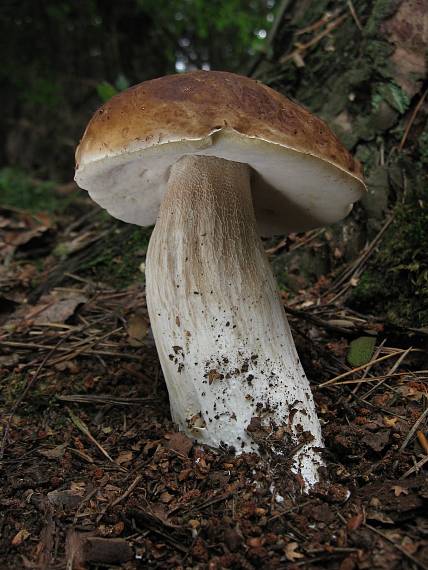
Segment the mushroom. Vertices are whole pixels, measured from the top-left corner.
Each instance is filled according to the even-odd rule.
[[[325,124],[302,107],[257,81],[230,73],[197,71],[147,81],[115,96],[94,114],[76,151],[76,182],[115,218],[143,226],[155,224],[146,258],[146,295],[151,325],[169,395],[173,421],[189,436],[213,447],[232,447],[238,452],[266,449],[289,458],[291,471],[300,475],[308,489],[319,480],[320,451],[323,445],[321,431],[310,387],[296,351],[277,287],[259,235],[268,236],[307,229],[337,221],[347,215],[366,189],[360,167]]]

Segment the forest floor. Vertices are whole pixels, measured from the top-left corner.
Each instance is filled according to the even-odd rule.
[[[148,234],[108,219],[71,185],[53,190],[53,207],[47,210],[7,205],[0,207],[0,419],[0,569],[156,568],[241,569],[428,569],[428,522],[426,518],[428,449],[426,436],[428,409],[427,330],[396,327],[379,318],[354,312],[336,297],[332,283],[348,286],[353,274],[345,267],[338,282],[327,274],[313,288],[285,300],[297,346],[315,396],[326,445],[324,482],[307,495],[298,490],[298,482],[278,463],[248,453],[240,456],[199,446],[175,429],[170,418],[168,399],[146,312],[143,269]],[[302,235],[293,237],[295,246],[314,247],[314,240]],[[281,243],[270,243],[270,256],[280,255]],[[58,202],[68,205],[58,212]]]

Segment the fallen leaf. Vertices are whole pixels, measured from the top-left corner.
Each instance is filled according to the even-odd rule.
[[[349,531],[356,530],[360,527],[364,520],[364,514],[365,513],[361,512],[349,519],[346,526]]]
[[[375,337],[362,336],[350,342],[349,351],[347,355],[347,360],[349,364],[353,367],[358,367],[363,365],[369,362],[373,355],[375,347],[376,341]]]
[[[188,456],[193,445],[192,440],[184,434],[180,432],[176,432],[178,433],[173,433],[168,435],[168,441],[167,446],[171,449],[184,456]]]
[[[126,540],[118,538],[106,538],[98,537],[85,533],[78,533],[71,529],[67,536],[67,540],[66,547],[68,559],[73,560],[73,568],[79,569],[87,567],[87,563],[97,563],[102,566],[121,565],[133,557],[133,551],[130,545]]]
[[[31,313],[37,315],[32,319],[35,324],[44,323],[63,323],[73,315],[78,306],[87,302],[87,298],[79,293],[66,295],[54,293],[51,294],[42,298],[41,303],[32,309]],[[38,312],[37,312],[38,308],[42,309]]]
[[[410,554],[412,554],[412,555],[416,553],[418,549],[418,543],[413,542],[409,537],[405,536],[404,537],[401,542],[402,547]]]
[[[378,452],[382,451],[388,443],[389,441],[390,434],[389,430],[381,430],[375,433],[367,433],[364,437],[364,441],[373,451]]]
[[[409,492],[408,489],[404,488],[399,485],[394,485],[390,488],[394,491],[394,495],[398,498],[401,494],[408,495]]]
[[[372,497],[370,500],[369,505],[375,508],[377,508],[381,506],[381,502],[378,497]]]
[[[132,460],[133,459],[133,455],[132,451],[123,451],[121,452],[120,452],[118,457],[116,458],[115,463],[119,465],[126,463]]]
[[[394,524],[394,520],[384,513],[382,512],[368,512],[366,516],[367,520],[372,520],[386,524]]]
[[[18,546],[22,544],[30,535],[29,531],[24,528],[23,528],[14,536],[11,542],[12,546]]]
[[[66,447],[67,449],[67,444],[64,443],[53,448],[44,450],[39,450],[38,453],[43,456],[49,459],[57,459],[63,457]]]
[[[128,340],[130,345],[134,347],[140,347],[142,343],[147,334],[149,326],[146,318],[142,315],[137,313],[131,317],[128,322]]]
[[[0,368],[5,367],[12,367],[16,365],[19,361],[20,359],[18,354],[17,353],[13,353],[13,354],[2,356],[0,356]]]
[[[285,547],[284,552],[287,559],[288,560],[292,562],[299,559],[304,558],[303,554],[298,552],[297,550],[299,546],[297,542],[289,542]]]
[[[160,494],[160,501],[166,504],[170,503],[174,498],[174,496],[169,493],[166,491]]]
[[[179,473],[178,478],[178,480],[181,482],[187,480],[191,473],[192,473],[192,469],[184,469]]]
[[[383,418],[383,422],[386,427],[394,427],[399,420],[398,418],[394,417],[390,417],[384,416]]]
[[[56,507],[64,510],[76,508],[81,502],[83,497],[81,491],[74,490],[68,489],[70,490],[56,490],[52,491],[47,494],[48,499],[51,504]]]
[[[263,542],[261,537],[251,537],[247,539],[247,545],[252,548],[258,548],[262,546]]]

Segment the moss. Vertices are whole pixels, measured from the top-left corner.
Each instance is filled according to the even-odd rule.
[[[113,220],[109,217],[106,223],[113,227],[101,244],[98,254],[87,261],[80,267],[80,272],[92,279],[106,283],[116,288],[124,288],[134,282],[144,281],[144,275],[139,268],[144,261],[152,229],[139,227]]]
[[[42,211],[52,213],[59,213],[64,212],[72,199],[64,196],[59,196],[55,191],[55,183],[44,181],[36,181],[30,178],[29,175],[18,169],[10,168],[5,168],[0,170],[0,205],[7,206],[31,212],[38,212]]]
[[[425,326],[428,322],[428,248],[428,204],[423,188],[424,184],[423,173],[419,171],[413,181],[415,190],[407,199],[405,204],[397,206],[395,218],[385,236],[380,250],[362,276],[358,285],[354,290],[351,299],[351,304],[360,310],[386,315],[391,322],[413,326]]]
[[[422,163],[426,166],[428,165],[428,122],[418,139],[419,147],[420,159]]]

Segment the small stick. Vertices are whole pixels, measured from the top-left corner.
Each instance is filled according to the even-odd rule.
[[[348,7],[353,18],[357,26],[360,31],[363,31],[363,27],[360,21],[353,4],[352,1],[353,0],[348,0],[347,3]]]
[[[404,441],[399,450],[399,453],[402,453],[417,430],[419,426],[424,420],[427,417],[428,413],[428,407],[420,416],[411,429],[408,434]]]
[[[103,335],[99,337],[95,337],[94,339],[86,340],[80,342],[75,345],[69,353],[62,356],[51,362],[52,365],[55,365],[67,360],[74,358],[80,354],[88,349],[88,345],[91,346],[92,344],[92,349],[103,340],[122,330],[123,327],[120,327]],[[75,347],[80,344],[80,349]]]
[[[367,383],[376,381],[380,383],[376,387],[376,388],[382,383],[379,381],[384,381],[392,377],[410,376],[413,374],[418,374],[422,372],[428,372],[428,371],[417,371],[412,373],[408,372],[401,372],[392,374],[380,375],[382,376],[363,378],[359,379],[347,380],[343,382],[339,382],[335,384],[331,384],[331,386],[340,386],[344,385],[353,384]],[[414,381],[416,377],[412,376],[408,381]],[[418,382],[423,378],[417,378]],[[362,397],[367,397],[367,394]]]
[[[315,22],[307,26],[296,31],[295,34],[296,36],[313,32],[323,26],[328,22],[334,17],[339,15],[340,10],[336,10],[332,12],[327,12],[324,16]]]
[[[329,291],[333,292],[338,291],[334,297],[330,301],[331,304],[346,292],[350,285],[349,281],[352,277],[357,275],[373,253],[376,247],[391,224],[395,216],[394,212],[387,220],[376,236],[368,246],[364,249],[362,253],[342,274],[333,284]],[[348,280],[344,288],[340,289],[340,287]]]
[[[424,464],[428,462],[428,455],[427,455],[424,457],[411,468],[402,476],[402,480],[406,478],[414,472],[419,470]]]
[[[33,343],[18,342],[12,341],[1,341],[0,345],[20,348],[30,350],[35,348],[40,349],[53,349],[48,355],[48,359],[56,349],[60,352],[68,352],[69,354],[70,349],[65,347],[57,348],[57,346],[37,344]],[[134,354],[111,351],[85,349],[80,355],[86,356],[97,355],[105,356],[118,357],[132,360],[141,361],[141,356],[135,355]],[[65,336],[60,340],[64,340],[67,338]]]
[[[367,393],[363,395],[363,398],[367,398],[373,392],[381,385],[382,385],[389,376],[394,374],[396,369],[400,366],[403,360],[407,357],[409,353],[412,349],[412,347],[411,347],[405,351],[407,352],[402,353],[397,360],[390,369],[387,374],[385,379],[381,381],[381,382],[370,389]]]
[[[394,353],[388,354],[379,358],[378,358],[358,367],[341,374],[332,379],[329,380],[317,386],[320,388],[331,385],[340,379],[348,376],[361,370],[363,370],[367,367],[403,353],[407,351],[403,349],[398,351]]]
[[[331,32],[341,24],[349,16],[346,14],[339,17],[335,20],[326,26],[325,30],[322,31],[309,41],[303,44],[299,44],[297,48],[291,53],[283,56],[279,59],[279,63],[283,64],[293,58],[295,54],[304,51],[313,46],[317,44],[320,40]]]
[[[115,506],[121,502],[131,494],[142,478],[142,475],[138,475],[135,479],[122,495],[115,499],[111,504],[112,507]]]
[[[152,397],[140,398],[130,398],[118,397],[106,395],[94,395],[76,394],[74,395],[56,395],[57,399],[63,401],[83,403],[94,404],[99,404],[103,405],[107,404],[118,405],[122,405],[126,406],[135,405],[155,400],[157,399]]]
[[[114,461],[108,453],[94,437],[93,437],[85,423],[68,408],[67,410],[73,423],[98,449],[110,462],[114,463]]]
[[[110,508],[115,506],[129,496],[141,480],[143,475],[138,475],[134,480],[129,486],[123,494],[118,497],[112,502],[106,505],[96,519],[96,523],[99,524],[105,514],[108,510]]]
[[[413,124],[420,109],[421,108],[428,93],[428,87],[421,97],[412,113],[404,132],[403,136],[398,147],[399,151],[402,151],[407,139],[411,128]]]
[[[372,365],[369,365],[365,370],[360,380],[360,383],[353,389],[351,393],[348,397],[348,401],[350,401],[355,394],[357,393],[361,386],[361,384],[369,373],[371,369]],[[378,358],[386,342],[385,338],[381,343],[376,349],[374,354],[370,362],[372,362]]]
[[[398,549],[401,553],[415,564],[424,570],[428,570],[428,566],[408,552],[407,550],[390,538],[385,534],[376,528],[366,523],[365,522],[364,526],[372,531],[377,534],[386,541],[390,543]]]
[[[40,375],[43,368],[46,364],[49,359],[66,339],[70,336],[72,331],[60,339],[56,345],[51,348],[51,349],[42,361],[36,371],[33,377],[29,381],[20,396],[14,404],[10,413],[4,429],[4,433],[1,444],[0,449],[0,460],[3,458],[12,419],[16,411],[26,396],[29,391],[35,383]]]

